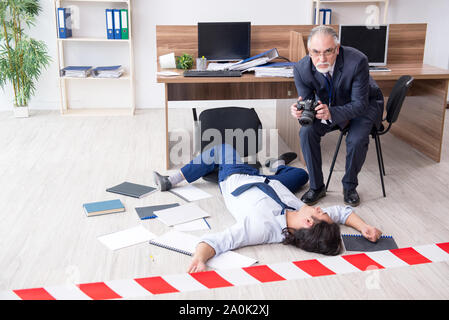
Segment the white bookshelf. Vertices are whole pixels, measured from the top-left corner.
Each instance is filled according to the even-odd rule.
[[[380,13],[381,11],[381,4],[384,4],[383,20],[383,24],[387,24],[387,17],[389,4],[389,0],[312,0],[312,21],[319,21],[319,12],[321,4],[336,5],[345,4],[347,5],[364,3],[369,4],[373,4],[377,5]],[[316,7],[316,12],[315,10]]]
[[[110,116],[134,115],[135,111],[135,86],[133,45],[132,28],[132,9],[131,0],[53,0],[54,4],[54,20],[56,33],[57,49],[58,77],[60,96],[60,107],[62,115]],[[83,17],[83,19],[92,19],[96,18],[104,21],[104,37],[94,34],[86,34],[85,29],[83,35],[78,35],[72,30],[73,34],[71,38],[59,38],[58,25],[57,8],[62,7],[67,7],[75,4],[80,7],[92,4],[97,4],[104,5],[104,9],[111,8],[115,3],[124,9],[128,9],[128,27],[129,39],[107,39],[105,17],[105,13],[100,17]],[[89,50],[96,50],[96,47],[100,47],[111,46],[109,50],[113,50],[118,47],[127,46],[128,56],[122,65],[127,63],[127,67],[124,74],[119,78],[96,78],[92,77],[82,78],[60,76],[58,71],[66,66],[66,56],[68,52],[76,46],[88,46],[86,57],[83,57],[83,65],[93,65],[89,60]],[[117,107],[101,107],[87,104],[80,107],[71,108],[71,98],[82,97],[86,94],[80,90],[76,90],[68,97],[68,90],[73,85],[80,82],[88,85],[89,87],[97,85],[103,87],[108,86],[112,83],[116,83],[115,88],[119,85],[123,90],[128,89],[128,94],[129,98],[124,106]],[[113,99],[114,95],[123,92],[120,90],[112,89],[107,92],[108,99]]]

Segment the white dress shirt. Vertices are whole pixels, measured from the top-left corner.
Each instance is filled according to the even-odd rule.
[[[226,206],[236,220],[235,224],[221,232],[208,234],[201,237],[199,242],[205,242],[215,249],[216,256],[224,252],[245,246],[269,243],[279,243],[283,241],[282,230],[287,227],[286,216],[281,214],[283,208],[270,197],[258,188],[256,187],[251,188],[238,196],[234,196],[230,193],[241,185],[253,182],[265,182],[265,177],[242,174],[233,174],[219,184],[224,200]],[[276,192],[283,203],[297,210],[304,205],[290,190],[277,180],[270,180],[269,184]],[[344,224],[347,218],[352,213],[352,207],[334,206],[323,209],[330,217],[334,222]]]

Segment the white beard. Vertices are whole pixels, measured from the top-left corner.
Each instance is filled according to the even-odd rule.
[[[324,64],[319,67],[316,67],[316,70],[321,73],[324,74],[328,73],[331,69],[331,66],[328,64]],[[326,65],[328,67],[323,67]]]

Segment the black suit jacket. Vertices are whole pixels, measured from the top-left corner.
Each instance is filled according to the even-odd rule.
[[[341,126],[348,121],[358,117],[366,117],[378,126],[380,125],[384,107],[384,99],[380,89],[369,73],[368,59],[362,52],[350,47],[341,46],[336,60],[332,78],[333,84],[332,104],[330,109],[332,123]],[[298,95],[305,99],[318,99],[324,103],[329,105],[329,101],[328,88],[325,77],[319,72],[315,68],[310,57],[306,56],[295,64],[294,69],[295,84],[297,89]]]

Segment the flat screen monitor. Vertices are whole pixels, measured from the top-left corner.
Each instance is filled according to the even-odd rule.
[[[369,26],[363,25],[340,25],[339,36],[341,45],[355,48],[362,52],[368,57],[369,66],[385,66],[387,62],[388,34],[389,29],[388,25]]]
[[[198,57],[204,57],[211,61],[236,61],[250,57],[251,26],[251,22],[198,22]]]

